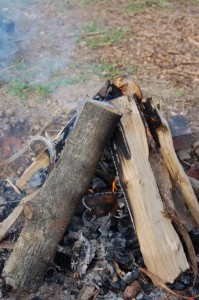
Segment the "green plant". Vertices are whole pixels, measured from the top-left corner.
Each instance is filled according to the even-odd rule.
[[[132,75],[134,72],[135,74],[136,68],[133,66],[127,66],[129,67],[122,66],[122,68],[120,64],[120,67],[117,62],[110,62],[105,60],[97,66],[95,68],[93,71],[95,74],[102,78],[112,78],[126,74],[127,75]]]
[[[85,41],[86,41],[88,46],[92,49],[97,49],[101,47],[108,46],[112,45],[123,39],[127,34],[127,31],[125,31],[118,29],[114,29],[112,30],[104,31],[98,34],[91,36],[85,37]]]
[[[33,94],[38,101],[42,101],[49,97],[50,94],[52,90],[51,89],[47,84],[30,84],[20,79],[15,79],[17,80],[12,80],[8,83],[6,87],[7,91],[13,94],[18,96],[19,98],[23,100],[27,100],[31,93],[32,94]]]
[[[99,26],[95,23],[89,23],[85,24],[82,28],[84,32],[85,33],[92,33],[100,31],[100,30]]]
[[[132,0],[128,8],[134,13],[146,10],[148,8],[154,6],[163,6],[169,3],[168,2],[167,0]]]
[[[185,96],[186,93],[185,92],[183,89],[179,89],[177,92],[177,97],[179,98]]]
[[[130,67],[127,67],[127,74],[130,75],[136,72],[136,67],[132,66],[128,66]]]
[[[117,72],[117,71],[114,65],[110,63],[106,62],[104,62],[100,64],[99,67],[99,76],[102,77],[111,76],[115,76]]]

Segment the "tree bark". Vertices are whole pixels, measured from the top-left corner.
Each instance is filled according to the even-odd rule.
[[[123,113],[121,120],[122,129],[126,140],[129,156],[125,154],[122,148],[120,139],[116,136],[115,141],[118,160],[118,170],[123,182],[123,186],[126,191],[127,198],[130,210],[133,217],[142,255],[146,266],[148,270],[161,279],[164,283],[168,282],[172,283],[178,275],[189,267],[181,242],[170,220],[166,218],[163,213],[164,210],[162,201],[152,169],[149,162],[149,152],[145,129],[141,117],[134,100],[133,97],[123,97],[113,101],[114,105]]]
[[[78,202],[86,191],[90,183],[107,141],[117,124],[121,116],[119,112],[108,106],[95,101],[89,101],[85,103],[77,122],[62,152],[61,157],[44,185],[33,200],[26,203],[24,208],[25,220],[25,224],[15,248],[10,257],[3,271],[3,276],[8,284],[20,292],[25,292],[36,291],[41,283],[49,264],[53,259],[56,252],[57,245],[61,239],[66,228],[70,221]]]

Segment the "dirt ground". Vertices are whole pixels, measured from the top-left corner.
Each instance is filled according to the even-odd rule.
[[[16,24],[13,34],[6,32],[3,42],[8,43],[12,42],[15,48],[6,50],[6,55],[0,52],[0,158],[2,163],[26,145],[31,135],[35,135],[47,124],[49,134],[54,135],[59,128],[63,125],[70,111],[75,109],[81,99],[91,99],[103,84],[106,79],[111,79],[118,75],[125,74],[132,75],[139,84],[145,97],[150,96],[159,104],[163,113],[167,119],[175,114],[183,114],[188,118],[193,134],[194,141],[199,139],[199,45],[199,0],[180,1],[152,0],[112,0],[108,1],[102,0],[59,0],[26,1],[22,0],[0,2],[1,16],[6,23],[11,20]],[[20,157],[16,162],[1,167],[1,178],[21,176],[26,166],[27,158]],[[66,299],[63,289],[51,287],[47,290],[48,296],[44,294],[44,299]]]

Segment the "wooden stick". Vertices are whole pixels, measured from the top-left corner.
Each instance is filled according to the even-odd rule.
[[[25,225],[14,249],[3,271],[3,276],[7,283],[22,293],[25,292],[36,291],[41,283],[49,264],[53,259],[56,252],[57,246],[63,234],[73,215],[76,206],[88,188],[109,137],[115,128],[121,116],[119,112],[107,105],[94,101],[89,101],[85,103],[78,120],[63,149],[60,159],[50,174],[47,180],[36,196],[33,201],[27,201],[24,209],[25,219]]]
[[[169,219],[166,219],[163,215],[163,205],[153,173],[150,166],[148,146],[145,129],[137,107],[132,97],[123,97],[112,101],[114,104],[123,114],[121,122],[130,153],[130,157],[126,158],[122,149],[120,141],[115,134],[116,149],[119,160],[118,166],[120,178],[122,177],[125,184],[128,203],[134,220],[137,234],[145,264],[150,271],[161,279],[164,283],[168,282],[172,283],[178,275],[189,267],[181,242]]]

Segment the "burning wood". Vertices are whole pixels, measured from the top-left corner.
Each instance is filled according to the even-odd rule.
[[[24,199],[25,225],[13,251],[3,271],[6,282],[21,292],[32,290],[37,290],[47,269],[55,254],[57,246],[75,211],[76,204],[78,204],[77,214],[82,217],[82,222],[75,221],[76,230],[73,234],[69,231],[63,246],[57,247],[60,253],[69,253],[74,278],[84,277],[85,284],[77,299],[97,299],[101,286],[103,290],[103,282],[108,281],[112,287],[116,288],[118,282],[127,284],[138,278],[140,270],[144,272],[158,285],[169,291],[165,283],[173,283],[180,273],[189,268],[189,261],[196,277],[198,272],[195,252],[188,231],[197,228],[199,217],[199,206],[188,179],[179,163],[174,151],[168,126],[153,103],[151,98],[144,101],[141,90],[137,84],[126,77],[121,77],[112,81],[108,81],[100,91],[93,98],[99,101],[109,101],[110,105],[94,101],[86,103],[78,119],[74,117],[54,141],[52,145],[55,153],[52,166],[48,146],[26,171],[16,184],[19,189],[23,188],[31,176],[41,168],[47,168],[51,165],[51,172],[45,184],[31,202]],[[14,222],[23,208],[20,204],[11,217],[5,220],[0,231],[1,237],[5,236],[10,224]],[[176,201],[172,192],[174,189],[181,193],[183,200]],[[109,140],[109,145],[96,169],[105,145]],[[134,262],[142,258],[148,270],[139,267],[143,267],[143,262]],[[117,125],[116,129],[111,138],[109,137]],[[111,231],[115,225],[117,232]],[[72,239],[73,247],[69,249]],[[113,163],[116,168],[116,174],[114,170]],[[185,251],[183,242],[187,246]],[[140,249],[142,257],[138,254]],[[31,268],[33,272],[27,272]]]

